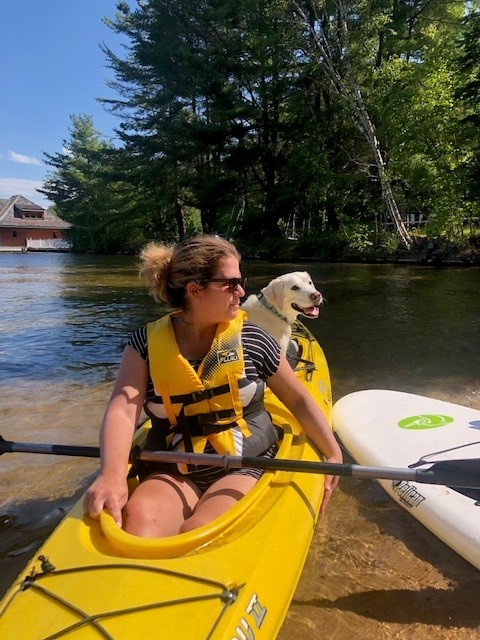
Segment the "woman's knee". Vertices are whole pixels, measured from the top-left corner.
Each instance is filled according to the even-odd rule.
[[[180,528],[180,533],[187,532],[202,526],[208,524],[225,513],[231,508],[237,504],[256,483],[258,479],[245,475],[237,475],[223,477],[215,483],[207,490],[198,503],[193,514],[184,521]]]
[[[196,493],[189,485],[169,477],[156,478],[148,479],[135,490],[123,511],[124,530],[135,535],[146,537],[163,537],[176,535],[185,519],[192,515],[195,504],[198,500]]]
[[[202,513],[195,513],[183,521],[179,528],[179,533],[185,533],[191,531],[211,522],[214,518],[210,514],[206,514],[201,512]]]
[[[125,531],[134,535],[145,537],[160,537],[174,534],[175,532],[171,530],[171,521],[166,518],[162,518],[162,513],[147,501],[140,499],[132,499],[125,505],[123,512],[123,527]]]

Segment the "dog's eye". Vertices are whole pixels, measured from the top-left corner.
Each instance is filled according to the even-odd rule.
[[[294,285],[290,288],[293,290],[299,290],[300,287],[298,285]]]

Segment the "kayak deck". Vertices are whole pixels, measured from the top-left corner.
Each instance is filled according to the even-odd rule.
[[[83,516],[81,502],[77,503],[12,586],[2,602],[0,610],[0,631],[3,636],[26,640],[111,638],[116,640],[151,636],[152,628],[164,639],[176,638],[215,639],[275,638],[282,624],[302,570],[314,529],[323,494],[323,476],[291,471],[267,471],[249,493],[231,509],[213,522],[194,531],[163,539],[149,539],[133,536],[118,528],[106,512],[97,521]],[[302,324],[294,331],[302,349],[302,359],[315,363],[315,369],[302,362],[297,373],[330,419],[331,399],[329,374],[323,351]],[[305,438],[298,424],[272,394],[267,394],[266,403],[276,425],[283,433],[277,458],[319,461],[318,455]],[[145,431],[137,433],[135,444],[141,444]]]

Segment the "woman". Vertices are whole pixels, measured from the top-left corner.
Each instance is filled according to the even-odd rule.
[[[205,235],[186,240],[174,246],[151,243],[140,253],[141,271],[155,300],[168,302],[176,311],[132,334],[123,354],[118,375],[101,428],[101,473],[85,495],[84,510],[96,518],[106,507],[119,525],[132,534],[147,537],[166,537],[191,530],[215,519],[241,499],[257,483],[262,471],[250,469],[193,468],[159,463],[140,463],[138,471],[141,482],[129,499],[125,474],[133,434],[143,406],[153,421],[146,447],[150,449],[175,449],[273,457],[276,451],[276,431],[263,405],[265,382],[298,420],[309,437],[330,463],[342,462],[341,451],[321,410],[296,377],[275,341],[259,327],[245,321],[245,314],[240,309],[240,300],[245,294],[240,268],[240,255],[232,244],[219,237]],[[338,479],[329,475],[325,480],[324,513]]]

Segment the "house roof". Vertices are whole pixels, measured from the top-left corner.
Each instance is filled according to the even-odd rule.
[[[16,195],[7,200],[0,200],[0,227],[17,228],[37,228],[60,229],[69,229],[72,225],[49,211],[20,195]],[[43,218],[24,218],[20,215],[25,212],[43,212]]]

